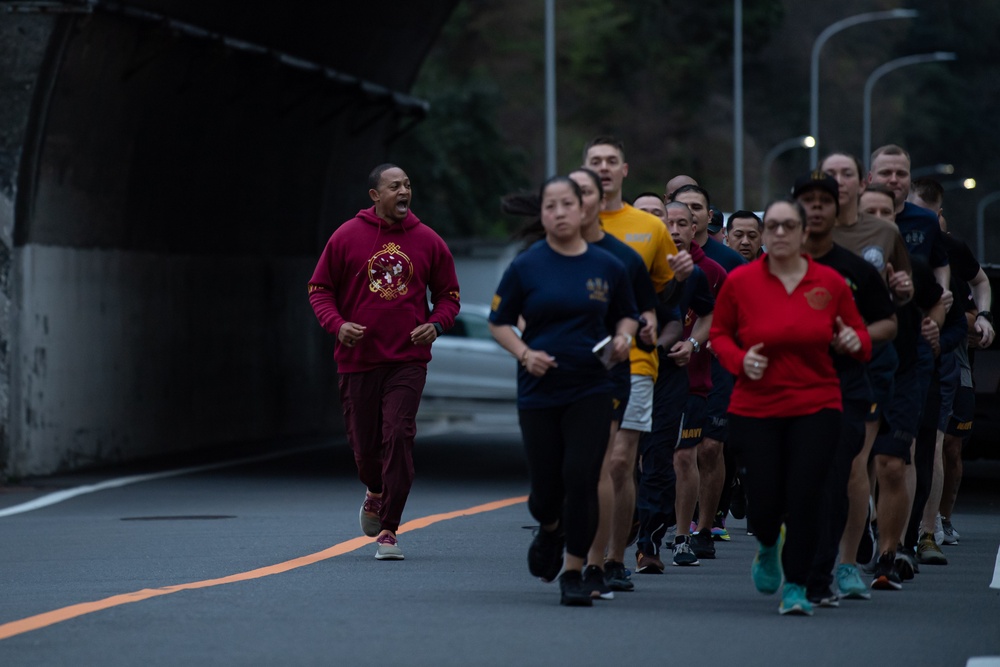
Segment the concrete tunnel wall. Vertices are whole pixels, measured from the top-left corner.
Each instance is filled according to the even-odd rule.
[[[187,451],[201,446],[340,431],[331,340],[317,325],[304,290],[323,243],[336,225],[367,202],[363,172],[381,160],[398,119],[352,93],[333,90],[315,74],[279,66],[269,57],[235,52],[122,16],[96,13],[84,16],[27,15],[2,18],[0,63],[10,63],[3,95],[0,166],[0,458],[5,476],[16,477]]]

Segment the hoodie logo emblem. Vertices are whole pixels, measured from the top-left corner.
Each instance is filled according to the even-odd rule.
[[[413,266],[408,256],[400,251],[399,245],[393,243],[388,243],[368,261],[369,288],[371,292],[380,294],[384,299],[389,301],[407,293],[409,283],[413,274]]]

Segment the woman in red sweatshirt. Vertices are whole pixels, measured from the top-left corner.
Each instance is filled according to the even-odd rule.
[[[812,614],[804,589],[817,540],[817,514],[823,482],[838,439],[842,406],[840,385],[830,353],[831,349],[865,361],[871,354],[871,342],[847,284],[836,271],[814,262],[800,250],[805,236],[805,213],[797,202],[782,199],[767,206],[764,218],[764,240],[768,252],[762,259],[731,272],[718,295],[709,341],[721,364],[737,377],[729,408],[732,446],[746,466],[750,517],[760,546],[751,571],[759,591],[774,594],[785,580],[780,613]],[[781,542],[783,522],[786,530],[783,550]]]

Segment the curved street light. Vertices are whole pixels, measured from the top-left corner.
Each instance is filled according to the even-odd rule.
[[[945,163],[940,163],[938,164],[912,169],[910,175],[912,179],[938,174],[947,175],[951,175],[955,173],[954,165]]]
[[[970,190],[977,188],[977,183],[975,178],[955,179],[941,182],[940,184],[943,190],[957,190],[961,189]]]
[[[811,148],[816,145],[816,141],[814,137],[810,135],[803,135],[784,140],[776,145],[766,153],[762,161],[762,176],[761,205],[762,209],[770,199],[770,172],[773,162],[777,156],[784,152],[797,148]]]
[[[883,76],[899,68],[913,65],[933,62],[954,61],[958,57],[952,52],[934,52],[936,53],[914,55],[903,57],[887,62],[875,69],[867,79],[864,90],[864,98],[863,127],[864,131],[862,152],[866,169],[870,171],[871,137],[871,96],[875,83]]]
[[[817,138],[817,145],[810,151],[810,159],[812,164],[818,163],[819,115],[819,63],[820,53],[827,40],[840,31],[859,24],[881,20],[911,18],[915,18],[920,14],[916,10],[904,9],[893,9],[893,10],[865,13],[846,18],[831,24],[821,32],[814,42],[811,57],[810,82],[810,135]]]
[[[1000,200],[1000,191],[996,191],[984,197],[978,202],[976,220],[976,236],[978,260],[980,264],[985,264],[985,226],[984,221],[985,209],[991,204]]]

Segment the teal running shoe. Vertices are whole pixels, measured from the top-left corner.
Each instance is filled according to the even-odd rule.
[[[781,563],[781,554],[785,537],[785,527],[782,526],[778,541],[770,546],[758,545],[758,551],[754,559],[751,570],[752,579],[758,591],[767,594],[774,594],[781,586],[783,575]],[[804,592],[802,596],[805,599]]]
[[[871,599],[871,595],[867,586],[861,578],[859,570],[855,565],[850,564],[840,563],[836,570],[835,576],[841,599],[850,599],[867,600]]]
[[[800,615],[813,616],[813,605],[808,601],[804,587],[800,585],[791,583],[785,583],[782,596],[782,600],[779,607],[780,614]]]

